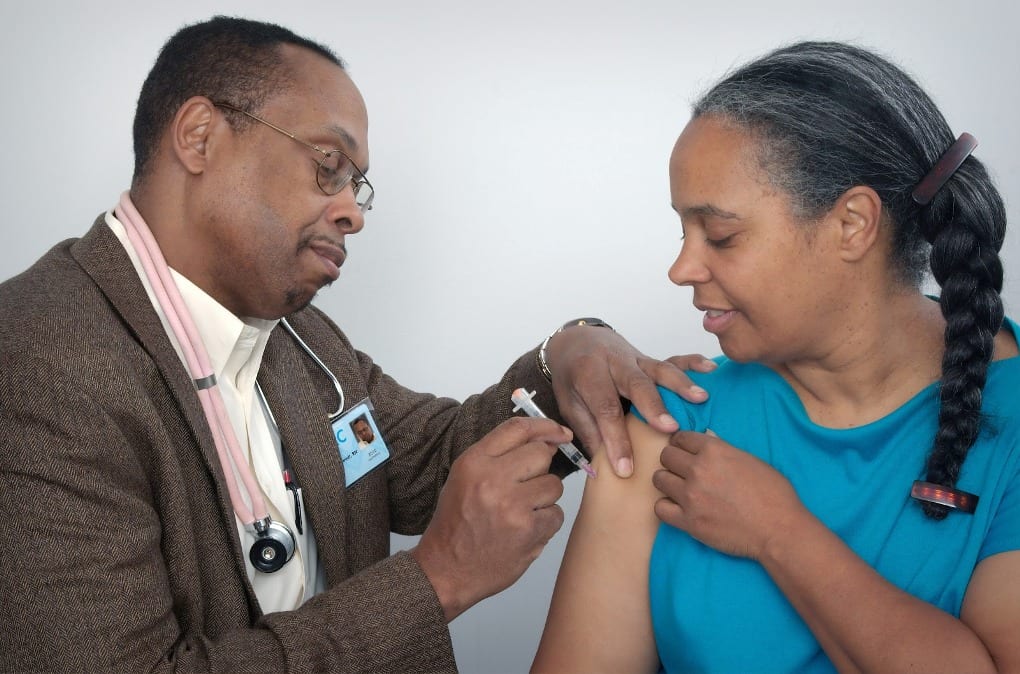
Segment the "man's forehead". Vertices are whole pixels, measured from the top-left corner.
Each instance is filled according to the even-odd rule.
[[[280,52],[289,71],[289,78],[297,89],[306,89],[309,93],[318,92],[324,95],[344,100],[353,113],[364,115],[364,102],[358,89],[346,70],[341,66],[331,61],[324,56],[311,50],[291,45],[283,45]]]
[[[284,53],[290,72],[290,82],[286,89],[267,103],[266,108],[275,108],[281,116],[300,122],[308,130],[320,131],[322,135],[335,138],[338,143],[351,152],[363,151],[367,144],[367,112],[360,92],[345,70],[322,56],[306,49],[294,47]]]

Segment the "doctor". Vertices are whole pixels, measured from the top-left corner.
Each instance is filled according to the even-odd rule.
[[[223,17],[184,28],[164,46],[139,95],[134,128],[136,164],[130,191],[81,238],[60,243],[30,269],[0,286],[0,585],[7,621],[0,635],[0,670],[233,671],[454,671],[447,622],[476,602],[514,583],[562,523],[559,474],[566,468],[555,448],[572,434],[553,420],[510,418],[510,391],[520,385],[536,390],[547,412],[572,424],[586,446],[605,449],[623,476],[632,465],[617,396],[627,397],[664,433],[676,429],[653,388],[659,382],[695,400],[704,398],[675,365],[646,359],[599,321],[572,322],[513,364],[500,382],[462,403],[408,390],[389,377],[310,302],[320,288],[336,280],[347,255],[346,238],[360,231],[372,202],[365,102],[333,53],[278,26]],[[371,415],[386,451],[352,471],[335,433],[362,413]],[[389,532],[422,535],[416,549],[389,555]],[[58,162],[51,177],[58,189],[77,167]]]

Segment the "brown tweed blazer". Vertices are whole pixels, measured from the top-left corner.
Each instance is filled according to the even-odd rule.
[[[337,401],[330,382],[281,328],[270,337],[259,376],[305,496],[307,515],[314,528],[329,589],[295,611],[263,615],[246,575],[232,512],[212,438],[193,387],[157,317],[122,246],[100,217],[85,237],[59,244],[25,272],[0,285],[0,604],[5,621],[0,630],[0,670],[227,671],[439,672],[456,670],[447,626],[431,585],[407,552],[389,556],[389,532],[420,533],[428,522],[451,463],[457,454],[511,413],[510,391],[518,385],[549,391],[534,362],[534,352],[521,357],[498,384],[462,403],[404,389],[349,343],[341,331],[319,311],[310,307],[289,317],[295,329],[341,381],[350,405],[369,395],[393,457],[385,464],[345,490],[343,470],[326,417]]]

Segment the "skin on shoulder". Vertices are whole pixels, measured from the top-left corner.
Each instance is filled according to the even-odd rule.
[[[651,550],[659,525],[653,509],[655,502],[664,496],[652,485],[652,475],[662,467],[658,457],[670,436],[653,429],[632,415],[627,415],[626,424],[634,452],[634,474],[626,480],[615,475],[604,452],[595,455],[592,462],[599,478],[586,481],[580,509],[571,532],[555,588],[545,628],[532,669],[535,673],[656,672],[659,665],[652,629],[648,593],[648,572]]]

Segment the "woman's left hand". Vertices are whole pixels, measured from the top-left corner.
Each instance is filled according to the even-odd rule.
[[[758,560],[770,541],[779,535],[793,531],[792,521],[806,512],[789,481],[772,467],[752,455],[725,442],[709,430],[705,433],[681,431],[673,434],[661,455],[661,462],[665,469],[654,473],[653,484],[666,496],[655,504],[655,513],[664,522],[685,531],[700,541],[724,553]]]

